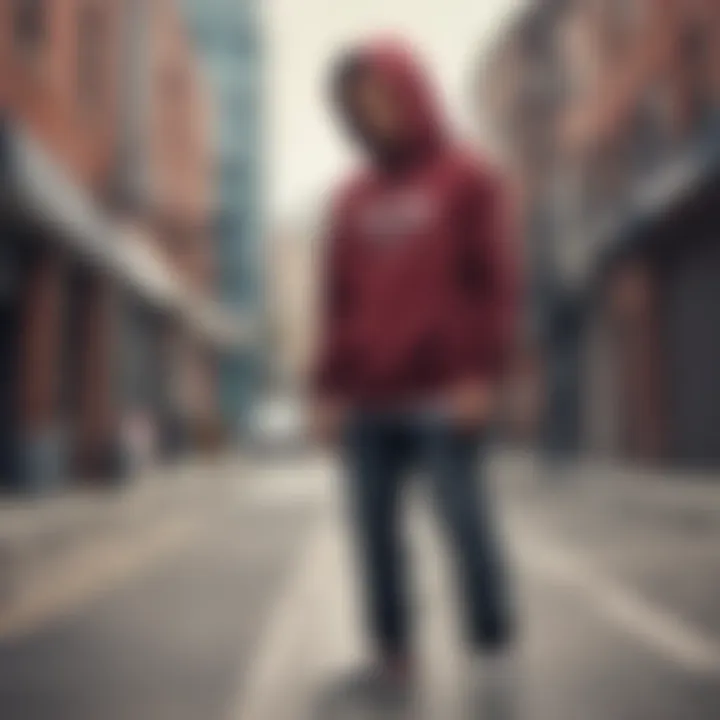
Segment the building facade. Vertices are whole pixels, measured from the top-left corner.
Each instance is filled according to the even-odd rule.
[[[125,476],[131,469],[128,459],[151,454],[173,427],[187,426],[179,408],[189,417],[212,415],[212,375],[219,349],[237,341],[234,323],[210,298],[214,279],[210,221],[212,205],[212,107],[177,8],[168,0],[150,3],[139,0],[9,0],[0,4],[0,170],[3,180],[0,196],[0,247],[2,271],[0,304],[0,475],[4,485],[37,488],[77,476],[100,478]],[[196,388],[184,405],[178,399],[179,389]],[[185,376],[174,365],[189,366]]]
[[[97,438],[108,431],[98,417],[100,401],[95,385],[100,379],[94,367],[83,373],[78,366],[96,364],[84,351],[96,342],[96,313],[104,293],[103,280],[97,275],[92,283],[78,280],[81,264],[72,249],[58,237],[67,229],[55,220],[46,221],[26,198],[7,198],[3,210],[3,264],[5,276],[2,315],[3,379],[2,465],[4,478],[32,477],[37,479],[57,476],[69,451],[65,416],[75,427],[77,451],[88,442],[83,431],[94,424]],[[117,107],[123,3],[107,3],[102,10],[84,3],[5,2],[0,9],[0,78],[3,115],[3,156],[7,187],[20,184],[19,171],[43,176],[29,179],[46,187],[54,182],[46,167],[60,167],[89,196],[101,198],[108,190],[118,136]],[[64,333],[65,322],[74,326],[69,334]]]
[[[569,434],[567,446],[637,461],[716,465],[720,460],[720,386],[714,369],[720,361],[716,295],[720,282],[717,242],[720,226],[716,200],[720,189],[720,112],[720,6],[711,0],[625,0],[614,2],[591,0],[541,0],[532,4],[493,50],[494,58],[513,56],[517,75],[502,91],[482,90],[498,125],[507,130],[504,140],[524,189],[525,233],[536,289],[541,289],[531,305],[544,311],[544,382],[548,389],[543,424],[556,432],[563,423],[579,430]],[[570,348],[561,349],[558,328]]]
[[[211,230],[215,183],[212,170],[214,151],[213,107],[181,9],[173,0],[155,0],[151,3],[134,1],[127,31],[125,130],[121,174],[115,187],[129,245],[153,264],[181,282],[183,292],[197,301],[215,296],[214,257]],[[212,424],[218,396],[213,388],[219,356],[203,327],[192,328],[146,304],[127,301],[122,324],[127,346],[125,390],[131,425],[151,428],[158,451],[171,454],[180,451],[198,432],[197,426]]]
[[[220,300],[261,330],[263,317],[262,196],[262,39],[259,0],[185,0],[187,16],[194,32],[194,38],[212,87],[216,105],[215,127],[218,139],[215,169],[219,187],[213,235],[217,260],[217,281]],[[221,370],[221,393],[223,412],[226,421],[240,431],[245,423],[256,392],[261,383],[263,360],[257,353],[242,352],[226,359]]]

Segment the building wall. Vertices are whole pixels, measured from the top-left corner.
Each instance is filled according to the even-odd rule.
[[[670,454],[683,462],[717,467],[720,457],[720,340],[720,222],[716,213],[713,225],[696,229],[699,246],[691,251],[681,252],[670,267],[666,291],[668,310],[666,325],[667,359],[669,383]]]
[[[69,178],[102,203],[111,193],[119,147],[118,109],[122,59],[122,37],[126,0],[66,0],[62,2],[8,0],[0,4],[0,99],[3,114],[17,127],[24,131]],[[102,375],[94,372],[94,352],[103,334],[94,314],[103,306],[95,292],[88,291],[79,303],[71,302],[71,279],[80,262],[54,238],[54,228],[11,225],[3,218],[3,239],[6,250],[24,256],[16,269],[17,297],[14,310],[17,334],[5,351],[12,354],[19,365],[16,382],[13,440],[17,445],[18,474],[32,476],[59,474],[63,452],[72,464],[76,454],[66,438],[83,435],[83,428],[102,427],[110,415],[96,412],[109,398],[102,385],[89,380],[95,377],[102,384]],[[79,346],[78,352],[68,352],[71,341]]]
[[[150,11],[150,45],[148,134],[149,160],[149,205],[150,235],[153,248],[179,277],[185,286],[205,298],[215,297],[215,250],[211,233],[215,191],[214,162],[216,150],[213,100],[194,45],[179,4],[174,0],[156,0]],[[187,425],[198,415],[207,420],[214,415],[217,404],[214,364],[211,352],[199,338],[193,336],[184,328],[175,326],[164,329],[169,336],[164,344],[175,349],[162,355],[173,367],[171,375],[182,379],[170,384],[171,403]]]
[[[524,312],[517,352],[509,378],[507,407],[504,411],[505,432],[518,439],[539,436],[550,395],[547,378],[553,362],[544,345],[548,330],[548,309],[553,299],[547,293],[555,270],[548,248],[557,236],[546,207],[553,190],[552,178],[556,159],[553,97],[555,65],[549,21],[539,4],[516,19],[500,33],[488,56],[482,59],[478,80],[476,100],[482,127],[489,129],[491,142],[512,182],[516,195],[516,224],[524,258]]]
[[[75,178],[103,191],[113,168],[116,145],[121,52],[121,37],[126,0],[51,0],[39,1],[6,0],[0,4],[0,101],[4,111],[24,124]],[[34,4],[39,8],[37,31],[23,36],[19,29],[19,13]]]
[[[158,224],[158,238],[161,250],[188,282],[199,289],[210,290],[213,277],[213,248],[210,235],[212,206],[214,149],[212,142],[214,130],[212,108],[208,89],[205,85],[194,46],[176,2],[172,0],[158,0],[155,4],[152,17],[153,33],[152,47],[150,132],[151,168],[150,186],[153,199],[153,212]]]
[[[713,0],[628,0],[604,3],[584,1],[571,4],[562,24],[573,26],[574,41],[566,41],[561,49],[564,64],[570,68],[589,66],[595,69],[585,77],[578,92],[563,104],[565,143],[591,156],[607,147],[617,147],[620,139],[644,113],[654,113],[666,132],[680,136],[690,132],[703,103],[713,95],[718,96],[718,6]]]
[[[598,69],[594,80],[563,107],[564,132],[560,151],[583,177],[587,218],[584,230],[592,229],[592,221],[619,212],[638,185],[660,172],[708,126],[719,107],[716,81],[718,32],[717,3],[637,0],[626,3],[578,3],[571,16],[582,29],[582,41],[562,48],[565,65],[575,67],[589,54],[588,63]],[[614,358],[614,379],[604,379],[616,388],[616,455],[636,460],[653,461],[676,458],[691,461],[691,453],[676,450],[692,424],[690,416],[703,417],[701,394],[680,389],[682,374],[675,369],[694,365],[691,339],[667,342],[667,337],[679,338],[673,318],[683,315],[683,327],[700,341],[699,322],[691,317],[705,313],[700,303],[687,302],[688,293],[678,293],[668,274],[658,271],[664,262],[662,244],[683,243],[690,258],[696,257],[696,238],[686,222],[681,230],[659,219],[647,248],[638,256],[619,259],[600,294],[614,309],[603,349],[595,345],[595,352]],[[694,378],[701,378],[706,397],[718,397],[699,363]],[[586,436],[593,446],[599,419],[588,418]],[[583,391],[592,398],[594,391],[589,374]],[[573,242],[583,242],[582,232]],[[592,306],[590,316],[599,314]]]
[[[214,195],[212,156],[214,131],[210,96],[176,2],[132,0],[4,0],[0,5],[0,98],[3,112],[32,139],[60,170],[85,190],[108,219],[135,231],[113,235],[120,242],[136,241],[187,289],[210,297],[214,285],[210,214]],[[159,411],[166,379],[174,375],[172,365],[181,358],[192,369],[184,383],[198,389],[190,412],[210,414],[214,399],[213,357],[204,338],[190,334],[187,326],[117,275],[78,255],[61,242],[54,227],[26,218],[24,227],[10,227],[3,216],[1,233],[5,248],[22,247],[23,271],[16,304],[2,308],[4,324],[19,328],[13,335],[7,379],[17,376],[16,411],[6,413],[12,432],[3,430],[2,443],[18,441],[22,463],[38,465],[37,458],[62,435],[68,470],[101,476],[118,471],[118,460],[126,448],[138,407]],[[167,351],[174,334],[184,335],[181,354]],[[146,32],[136,37],[138,19]]]
[[[582,345],[578,404],[582,407],[584,445],[618,456],[648,461],[706,456],[717,439],[700,431],[720,399],[702,358],[714,356],[715,338],[701,319],[707,314],[701,301],[720,278],[707,248],[713,243],[698,236],[716,237],[720,220],[712,211],[715,189],[707,202],[696,192],[671,217],[668,205],[655,208],[642,233],[643,244],[634,251],[621,241],[629,231],[633,197],[643,185],[669,169],[701,140],[720,133],[720,5],[713,0],[583,0],[563,3],[536,0],[499,41],[490,65],[499,69],[484,104],[505,133],[504,144],[523,191],[526,243],[532,274],[546,277],[544,296],[534,296],[534,304],[543,306],[543,297],[566,298],[584,311],[578,343]],[[545,114],[527,110],[536,107],[544,86],[551,89]],[[609,265],[603,262],[611,244],[618,246]],[[544,73],[551,82],[537,83]]]

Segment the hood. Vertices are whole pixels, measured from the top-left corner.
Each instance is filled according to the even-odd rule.
[[[333,96],[352,131],[374,158],[381,163],[413,160],[437,148],[444,140],[444,121],[437,98],[431,87],[430,81],[419,60],[406,44],[395,40],[380,39],[360,46],[346,53],[337,65],[333,83]],[[395,148],[381,148],[360,129],[354,118],[350,117],[342,106],[342,90],[353,74],[367,69],[378,74],[392,87],[399,103],[404,127],[403,136]]]

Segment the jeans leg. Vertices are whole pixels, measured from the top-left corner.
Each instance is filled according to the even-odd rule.
[[[393,654],[405,652],[408,640],[408,607],[405,582],[405,566],[399,514],[401,489],[406,468],[406,451],[400,433],[388,424],[368,418],[359,418],[349,430],[345,450],[346,470],[359,559],[363,575],[369,629],[381,652]]]
[[[493,512],[484,479],[479,473],[483,442],[476,435],[463,432],[449,426],[431,428],[424,442],[437,508],[456,563],[462,592],[469,639],[474,648],[485,651],[500,649],[510,642],[512,633],[512,620],[507,588],[506,570],[493,520]]]

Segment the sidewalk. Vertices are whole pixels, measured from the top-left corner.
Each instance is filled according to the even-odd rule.
[[[76,552],[97,542],[129,535],[149,522],[172,512],[174,507],[202,499],[207,493],[208,483],[217,483],[228,464],[237,467],[237,459],[226,457],[221,460],[190,460],[176,466],[158,467],[148,471],[122,488],[74,488],[60,495],[28,498],[6,496],[0,499],[0,612],[12,605],[15,598],[37,583],[50,568],[59,564],[71,565]]]
[[[496,457],[495,466],[501,466],[513,492],[533,503],[549,505],[561,512],[569,507],[590,506],[598,513],[610,517],[619,513],[625,521],[645,521],[648,515],[653,522],[664,521],[670,526],[686,530],[695,526],[714,526],[720,530],[720,472],[703,472],[669,468],[652,468],[605,462],[586,457],[562,467],[557,471],[544,469],[536,456],[530,453],[507,451]]]
[[[595,528],[605,538],[609,527],[616,529],[616,539],[645,526],[652,536],[680,537],[686,543],[699,534],[717,533],[720,542],[720,479],[708,474],[654,471],[583,461],[564,469],[562,475],[541,477],[532,455],[513,451],[499,453],[493,462],[494,474],[502,477],[501,501],[513,505],[514,497],[564,530],[575,530],[587,538]],[[71,556],[76,549],[96,539],[126,535],[177,507],[199,502],[208,497],[208,488],[222,482],[225,470],[236,475],[242,465],[237,457],[224,457],[217,460],[194,460],[174,467],[156,468],[125,487],[113,489],[75,489],[61,495],[42,498],[0,498],[0,609],[11,599],[17,588],[33,577],[43,573],[48,565]],[[292,492],[290,483],[272,483],[275,493]]]

